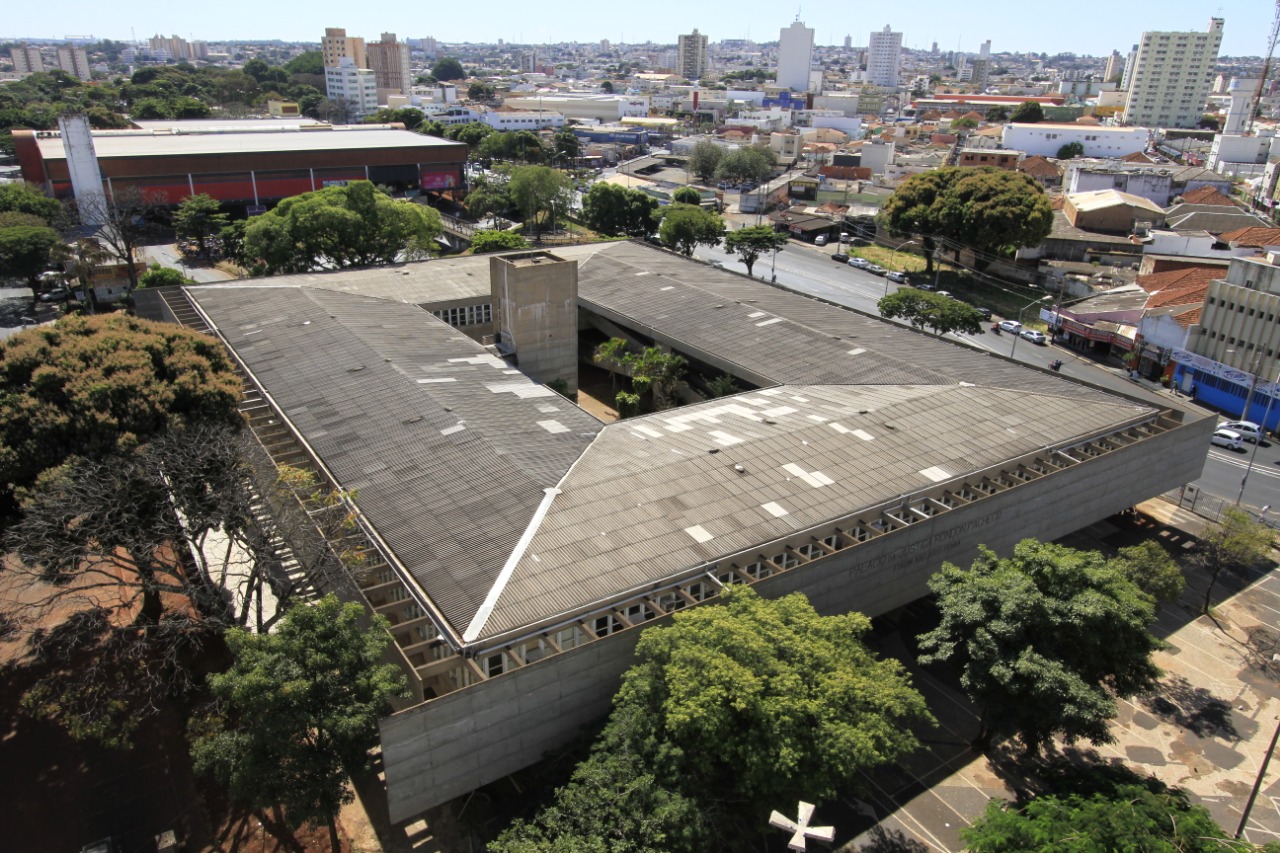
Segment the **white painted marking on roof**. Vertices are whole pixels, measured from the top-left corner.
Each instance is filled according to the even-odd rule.
[[[458,381],[457,379],[452,377],[446,378],[432,378],[418,379],[416,383],[421,384],[449,383]]]
[[[557,406],[550,404],[541,404],[537,406],[539,412],[546,413],[551,413],[559,411],[559,408]]]
[[[642,425],[634,427],[634,431],[649,437],[656,438],[663,437],[663,433],[650,427]]]
[[[503,373],[507,375],[520,375],[520,371],[512,369],[513,370],[504,370]]]
[[[535,554],[533,554],[532,556],[531,554],[531,559],[535,562],[540,563],[541,561],[539,556]]]
[[[848,355],[855,356],[860,355],[866,352],[865,348],[856,348],[846,352]]]
[[[761,311],[757,311],[748,315],[748,319],[753,319],[765,316],[767,315],[767,312]]]
[[[782,393],[782,389],[778,388],[769,388],[767,389],[763,389],[758,392],[760,395],[767,396],[775,396]]]
[[[811,414],[806,417],[818,423],[823,423],[827,422],[827,418],[823,416],[814,414]]]
[[[505,370],[509,367],[506,362],[501,359],[491,355],[483,355],[461,358],[448,359],[448,363],[462,363],[474,365],[488,365]]]
[[[511,393],[522,399],[542,397],[551,397],[556,395],[555,391],[544,385],[537,385],[524,381],[515,382],[485,383],[485,387],[493,393]]]
[[[934,482],[940,482],[950,478],[952,475],[944,469],[938,466],[934,466],[918,472]]]
[[[544,496],[534,515],[495,581],[481,606],[477,611],[464,633],[463,638],[466,642],[474,641],[483,629],[505,587],[549,510],[556,495],[561,491],[553,486],[544,490]]]
[[[789,514],[787,510],[779,504],[775,502],[769,502],[761,505],[760,507],[775,517],[782,517]]]
[[[813,478],[818,481],[821,486],[833,485],[835,481],[823,472],[815,471],[812,474]]]
[[[871,441],[875,439],[871,434],[861,429],[856,429],[851,432],[856,437],[865,441]]]
[[[782,469],[793,476],[799,477],[808,473],[800,466],[794,463],[788,463],[782,466]]]
[[[661,288],[660,287],[660,291],[670,291],[675,289],[675,287],[673,286],[666,286]]]
[[[666,429],[672,432],[683,432],[692,430],[694,428],[685,422],[670,422],[666,425]]]
[[[848,428],[837,422],[831,422],[830,424],[831,428],[838,432],[842,434],[847,434],[851,432]]]
[[[802,403],[808,403],[810,399],[799,396],[793,396],[792,398],[795,402]]]
[[[460,423],[440,430],[442,435],[450,435],[465,430],[465,424]]]
[[[570,429],[557,420],[543,420],[536,423],[550,433],[555,434],[569,432]]]
[[[695,525],[684,529],[684,531],[700,544],[710,542],[715,537],[700,525]]]
[[[769,320],[764,321],[754,324],[758,327],[762,327],[772,325],[778,323],[783,322],[783,318],[777,317],[779,318],[773,318]]]
[[[960,387],[975,387],[977,386],[973,383],[965,381],[961,381],[959,384]]]
[[[636,277],[642,276],[646,276],[651,274],[650,271],[640,271],[636,273]]]
[[[812,487],[817,488],[833,484],[834,482],[830,477],[820,472],[811,472],[807,471],[802,467],[794,463],[789,463],[782,466],[782,470],[801,480]]]
[[[725,446],[729,446],[740,443],[744,440],[731,434],[717,430],[713,430],[708,434],[715,439],[716,443]]]
[[[766,417],[778,417],[795,413],[798,411],[795,407],[783,406],[762,411],[760,414]]]

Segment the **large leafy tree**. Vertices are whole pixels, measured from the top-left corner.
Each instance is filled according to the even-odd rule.
[[[594,184],[583,198],[583,217],[588,227],[600,234],[609,235],[622,235],[645,240],[654,233],[657,225],[653,214],[660,208],[657,200],[639,190],[627,189],[617,185],[603,182]]]
[[[762,255],[784,249],[788,242],[787,234],[776,231],[772,226],[758,225],[731,231],[725,235],[725,245],[727,249],[736,253],[747,269],[748,275],[752,275],[753,266]]]
[[[311,270],[381,265],[428,255],[441,229],[439,214],[431,208],[409,201],[395,200],[366,181],[356,181],[344,187],[330,187],[286,199],[270,212],[254,219],[246,228],[243,251],[246,261],[258,272],[269,274],[306,272]]]
[[[480,254],[509,251],[524,249],[529,247],[529,243],[521,234],[509,231],[493,230],[479,230],[473,235],[471,246],[472,254]]]
[[[714,246],[719,244],[724,236],[724,223],[720,216],[691,205],[673,204],[663,210],[658,232],[663,245],[690,257],[698,245]]]
[[[1016,123],[1038,123],[1044,120],[1044,115],[1043,108],[1040,103],[1033,101],[1028,101],[1018,106],[1014,111],[1010,120]]]
[[[776,163],[776,157],[770,148],[759,146],[750,146],[727,152],[716,167],[714,176],[717,180],[739,182],[753,181],[762,182],[772,174]]]
[[[712,141],[704,139],[696,144],[689,158],[689,167],[692,172],[704,181],[711,180],[715,174],[718,166],[726,153],[726,148]]]
[[[404,677],[394,665],[383,662],[382,653],[389,641],[388,623],[376,614],[369,629],[360,627],[365,613],[358,603],[342,604],[331,594],[314,605],[293,607],[272,634],[261,634],[232,629],[226,639],[235,661],[226,673],[209,676],[210,689],[218,701],[216,711],[193,728],[192,754],[197,770],[218,778],[235,800],[257,808],[284,809],[284,818],[292,827],[308,823],[327,824],[334,853],[340,850],[335,821],[341,805],[354,799],[346,781],[348,773],[368,766],[370,749],[378,742],[377,720],[391,709],[391,699],[405,694]]]
[[[45,195],[38,186],[22,183],[0,184],[0,213],[7,212],[23,213],[38,216],[47,223],[56,221],[62,213],[62,205],[56,200]]]
[[[1155,619],[1155,601],[1099,554],[1028,539],[1017,544],[1011,557],[1002,559],[984,547],[968,570],[947,563],[929,582],[941,614],[939,626],[919,638],[921,663],[948,662],[959,670],[962,685],[981,713],[981,725],[975,744],[985,749],[996,735],[1016,735],[1030,755],[1057,735],[1070,744],[1083,738],[1097,744],[1113,741],[1107,724],[1117,714],[1116,699],[1130,697],[1153,687],[1160,673],[1151,655],[1163,645],[1149,630]]]
[[[461,63],[454,57],[442,57],[433,64],[431,74],[436,80],[444,82],[462,80],[466,78],[466,74]]]
[[[55,250],[61,242],[57,232],[47,226],[15,225],[0,228],[0,278],[24,279],[34,287],[40,274],[47,268]]]
[[[484,137],[478,148],[478,155],[483,158],[509,161],[518,163],[535,164],[543,162],[548,152],[537,135],[527,130],[494,132]]]
[[[139,248],[153,231],[154,220],[165,204],[163,196],[145,192],[135,186],[114,191],[109,195],[92,195],[78,201],[79,212],[84,221],[95,221],[101,224],[94,236],[105,251],[124,267],[132,289],[137,287],[139,274],[137,260]]]
[[[522,166],[512,168],[509,189],[512,201],[528,222],[533,222],[536,239],[541,237],[544,218],[555,215],[557,209],[562,215],[568,213],[571,204],[573,185],[572,180],[562,172],[546,166]]]
[[[199,248],[199,254],[203,257],[207,257],[209,252],[209,240],[220,233],[221,229],[229,224],[229,216],[222,212],[220,202],[206,194],[196,194],[182,200],[174,214],[173,224],[176,237],[180,240],[189,240],[195,242]]]
[[[1200,538],[1195,554],[1195,560],[1209,576],[1203,603],[1203,610],[1207,613],[1211,605],[1213,590],[1223,570],[1236,570],[1248,568],[1258,564],[1269,554],[1275,542],[1275,532],[1268,525],[1254,519],[1246,512],[1235,507],[1225,509],[1221,520],[1218,524],[1209,526]]]
[[[919,235],[924,238],[926,270],[931,271],[935,238],[941,237],[968,245],[980,251],[1008,254],[1020,247],[1038,245],[1052,230],[1053,210],[1042,188],[1031,178],[1021,173],[988,168],[946,167],[908,177],[886,202],[881,214],[885,227],[897,236]]]
[[[638,663],[625,674],[610,717],[589,758],[580,764],[570,783],[531,824],[515,824],[491,849],[505,853],[545,850],[701,851],[758,847],[755,829],[778,804],[829,799],[866,769],[902,758],[918,745],[908,726],[930,720],[924,701],[898,662],[877,659],[862,643],[871,623],[860,614],[820,617],[800,593],[768,601],[746,587],[731,587],[722,594],[723,605],[676,613],[672,626],[645,630],[637,648]]]
[[[945,295],[931,292],[902,288],[878,300],[877,307],[884,318],[905,320],[917,328],[929,328],[938,335],[954,332],[969,334],[981,333],[982,316],[974,307]]]

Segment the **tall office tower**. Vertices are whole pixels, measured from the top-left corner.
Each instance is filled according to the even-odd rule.
[[[852,39],[851,35],[846,35],[844,38],[843,45],[844,49],[848,50],[852,48]]]
[[[68,46],[57,47],[57,59],[59,68],[69,74],[83,81],[91,80],[92,75],[86,51],[83,47]]]
[[[806,26],[798,20],[780,31],[777,72],[777,84],[798,92],[809,92],[814,40],[814,30]]]
[[[337,66],[325,67],[326,95],[331,100],[344,103],[346,121],[357,122],[378,110],[377,78],[375,73],[370,69],[358,67],[350,57],[342,57]]]
[[[1201,117],[1213,78],[1212,70],[1218,55],[1223,33],[1223,18],[1211,18],[1206,32],[1144,32],[1139,44],[1133,72],[1129,76],[1129,86],[1125,104],[1124,122],[1129,125],[1175,128],[1194,128]]]
[[[534,48],[529,48],[528,50],[518,51],[515,54],[516,63],[520,72],[525,73],[534,73],[538,70],[539,64],[538,51]]]
[[[177,61],[192,59],[191,45],[184,39],[176,35],[171,36],[167,38],[157,35],[149,38],[149,45],[152,55],[158,55],[162,54],[167,58]]]
[[[991,53],[991,40],[989,39],[981,44],[978,58],[982,60],[989,60]]]
[[[899,73],[901,62],[902,33],[892,31],[890,26],[886,25],[882,31],[871,33],[868,54],[868,75],[873,85],[895,89],[899,84]]]
[[[1122,76],[1125,64],[1125,57],[1117,51],[1113,50],[1106,63],[1104,70],[1103,78],[1105,82],[1113,81],[1118,76]]]
[[[689,80],[697,81],[706,73],[708,36],[700,34],[696,27],[691,34],[678,36],[677,52],[676,73]]]
[[[410,50],[408,45],[397,41],[396,34],[383,32],[381,36],[381,41],[368,44],[366,48],[368,67],[375,72],[377,87],[397,94],[409,94],[412,83],[410,68]]]
[[[356,68],[367,68],[364,38],[348,37],[344,28],[326,28],[322,43],[323,63],[326,68],[337,67],[341,64],[341,59],[346,58],[351,59]]]
[[[1128,91],[1131,77],[1135,67],[1138,49],[1138,45],[1134,44],[1126,56],[1123,74],[1120,86],[1121,91]]]
[[[45,68],[39,48],[25,45],[10,49],[10,56],[16,72],[22,74],[42,72]]]

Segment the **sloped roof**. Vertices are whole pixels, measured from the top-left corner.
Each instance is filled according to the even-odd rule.
[[[1226,206],[1236,206],[1235,202],[1229,197],[1220,192],[1215,186],[1206,185],[1181,195],[1182,202],[1188,204]]]
[[[1034,155],[1025,158],[1017,165],[1016,169],[1038,179],[1055,178],[1060,177],[1063,173],[1062,168],[1044,156]]]
[[[1280,245],[1280,227],[1250,226],[1220,234],[1220,239],[1235,246],[1258,247]]]
[[[1225,271],[1221,266],[1205,266],[1166,271],[1138,277],[1137,284],[1150,294],[1146,304],[1147,309],[1167,307],[1173,305],[1203,304],[1210,281],[1223,278]]]
[[[1070,194],[1066,198],[1077,211],[1084,212],[1099,210],[1120,205],[1135,207],[1163,216],[1164,210],[1146,198],[1112,189],[1099,190]]]
[[[1124,162],[1142,164],[1155,164],[1159,161],[1142,151],[1137,151],[1126,155],[1120,159]]]

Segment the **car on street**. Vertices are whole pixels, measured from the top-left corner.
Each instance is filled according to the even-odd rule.
[[[891,271],[886,276],[887,279],[896,283],[903,284],[908,284],[908,277],[904,272],[898,271]]]
[[[39,295],[39,301],[47,303],[66,301],[71,295],[70,290],[65,287],[56,287]]]
[[[1025,329],[1020,332],[1022,338],[1038,345],[1047,345],[1047,337],[1042,331],[1031,329]]]
[[[851,257],[848,261],[848,265],[860,269],[868,269],[872,264],[864,258],[858,257]]]
[[[1011,320],[1003,320],[997,325],[1001,331],[1015,334],[1019,334],[1022,329],[1022,324],[1019,322]]]
[[[936,291],[937,295],[948,298],[955,299],[950,292],[945,290]]]
[[[932,284],[926,283],[915,285],[916,289],[929,292],[933,292],[936,291],[936,287]]]
[[[991,319],[992,313],[990,309],[982,306],[972,306],[985,321]]]
[[[814,244],[817,246],[825,246],[828,241],[827,235],[819,235],[815,237]]]
[[[850,235],[846,233],[841,233],[838,240],[842,243],[850,243]]]
[[[867,271],[875,275],[882,276],[886,275],[888,271],[884,268],[874,263],[865,268]]]
[[[1239,433],[1244,441],[1252,443],[1259,443],[1263,438],[1263,431],[1260,425],[1256,423],[1247,421],[1232,421],[1222,423],[1218,425],[1218,429],[1224,429]]]
[[[848,255],[842,252],[837,252],[832,255],[832,260],[838,263],[847,263],[849,259]]]
[[[1243,439],[1240,433],[1232,430],[1219,428],[1213,434],[1211,438],[1211,444],[1237,451],[1243,449]]]

